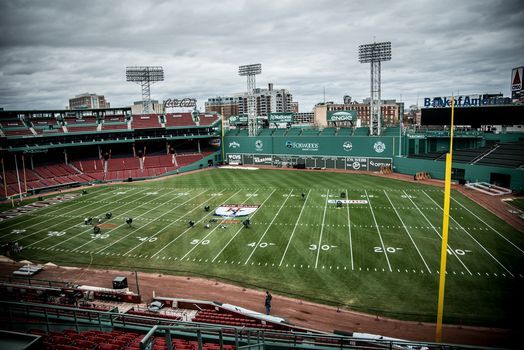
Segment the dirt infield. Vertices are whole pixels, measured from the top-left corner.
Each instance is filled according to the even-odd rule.
[[[359,332],[376,334],[409,340],[434,341],[435,324],[400,321],[336,308],[273,294],[272,314],[284,318],[289,322],[303,327],[325,331],[341,330],[349,332]],[[264,312],[264,291],[244,288],[212,280],[199,278],[147,273],[139,273],[139,288],[144,302],[150,301],[153,295],[210,300],[233,304],[259,312]],[[134,273],[127,271],[101,270],[96,269],[61,267],[46,266],[45,270],[34,278],[70,282],[111,288],[112,280],[115,276],[127,276],[130,285],[130,289],[136,291]],[[503,329],[444,325],[443,340],[449,343],[505,347],[510,347],[511,331]],[[0,276],[4,277],[8,276],[22,265],[17,263],[0,262]]]

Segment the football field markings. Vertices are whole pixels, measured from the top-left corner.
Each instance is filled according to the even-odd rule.
[[[351,265],[351,269],[354,270],[353,252],[352,245],[351,223],[349,208],[349,203],[346,204],[347,212],[348,226],[349,244],[350,249]],[[347,189],[346,190],[347,195],[349,193]]]
[[[383,191],[391,205],[404,228],[406,232],[414,246],[427,269],[430,274],[432,273],[426,262],[419,249],[412,237],[404,222],[393,204],[386,191]]]
[[[120,217],[149,203],[159,198],[154,198],[150,200],[143,203],[137,207],[130,208],[130,209],[125,212],[118,215],[116,216]],[[89,240],[83,244],[72,250],[74,251],[79,249],[88,244],[93,242],[97,240],[97,238],[91,238],[93,239]],[[132,219],[135,219],[141,217],[145,214],[157,208],[161,205],[157,206],[156,206],[149,210],[139,215],[135,218]],[[107,232],[104,234],[108,234],[117,229],[121,226],[119,224],[118,226],[112,229]],[[173,200],[179,198],[183,195],[180,194],[179,195],[164,203],[168,203]],[[168,192],[163,195],[159,196],[161,197],[172,194],[172,192]]]
[[[372,214],[373,219],[375,223],[378,234],[382,247],[390,272],[392,272],[392,269],[387,254],[380,231],[379,226],[376,220],[376,218],[374,214],[373,207],[372,207],[369,195],[367,194],[367,190],[365,190],[365,194],[368,201],[368,204]]]
[[[459,204],[459,205],[465,209],[483,223],[483,224],[496,233],[502,238],[505,240],[517,249],[522,253],[524,254],[524,250],[520,248],[503,235],[483,220],[469,209],[462,204],[454,198],[452,198],[452,200]]]
[[[240,233],[243,228],[244,227],[240,227],[235,234],[227,243],[212,260],[212,263],[217,259],[219,255],[223,252],[235,237]],[[258,209],[251,217],[252,217],[258,213],[265,203],[272,195],[276,190],[277,189],[273,189],[273,190],[270,194],[262,203]]]
[[[149,239],[157,237],[158,235],[172,225],[192,212],[200,208],[201,205],[209,201],[210,198],[205,198],[205,200],[197,205],[192,209],[184,214],[180,216],[169,224],[165,226],[161,229],[151,236],[149,236]],[[147,242],[147,240],[145,240],[140,243],[126,252],[121,255],[125,256],[127,255],[131,252],[143,244]],[[195,224],[202,220],[203,219],[198,220]],[[200,195],[204,193],[203,191]],[[207,215],[203,216],[206,217]],[[152,255],[151,258],[153,257]]]
[[[52,216],[48,219],[38,222],[29,226],[21,227],[26,230],[29,228],[40,225],[48,221],[50,221],[59,217],[66,217],[66,215],[57,214]],[[1,231],[10,227],[17,226],[24,223],[27,220],[20,222],[14,222],[10,225],[6,227],[0,227]],[[91,207],[91,205],[87,206],[81,206],[80,208],[74,209],[68,212],[68,214],[84,209]],[[60,211],[67,208],[60,207],[59,208],[55,208],[50,212]],[[41,215],[30,215],[29,218],[32,219],[39,217]],[[0,236],[0,239],[6,236],[13,234],[13,232]],[[115,192],[110,190],[109,192],[105,192],[105,194],[110,194]],[[50,228],[48,227],[36,232],[42,232],[40,231]],[[107,198],[111,198],[116,195],[112,195]],[[51,227],[57,226],[55,225],[49,226]],[[74,199],[71,201],[73,202],[76,200]],[[57,206],[61,206],[58,203]],[[70,204],[69,202],[65,204]],[[103,193],[99,195],[103,195]],[[50,213],[46,213],[46,215],[48,214]],[[77,204],[79,203],[74,203]],[[25,236],[28,237],[30,236]],[[26,237],[21,237],[24,238]]]
[[[497,259],[478,241],[461,225],[460,225],[456,219],[454,219],[450,214],[450,217],[458,226],[460,228],[473,240],[494,260],[505,270],[513,277],[514,277],[513,273],[509,270]],[[425,192],[423,191],[424,194],[429,198],[442,210],[443,210],[438,203]]]
[[[320,233],[319,241],[317,247],[317,252],[315,264],[315,268],[319,267],[318,266],[318,264],[319,256],[322,244],[322,238],[324,226],[325,219],[329,197],[329,190],[328,188],[326,195],[326,199],[324,209],[322,222],[321,226]]]
[[[86,229],[79,233],[65,240],[61,241],[54,245],[48,248],[53,248],[59,245],[88,232],[93,230],[93,226],[89,225],[85,225]],[[33,245],[41,242],[53,237],[53,236],[48,235],[40,240],[27,245],[27,247],[31,247]],[[74,227],[78,226],[78,223],[77,223],[62,230],[60,230],[66,232]],[[126,198],[134,196],[145,190],[142,190],[125,197],[123,198]],[[111,210],[113,210],[121,207],[124,205],[121,205]],[[130,202],[126,204],[133,203],[131,202]]]
[[[155,257],[156,256],[170,245],[173,243],[190,230],[192,228],[188,228],[185,230],[179,235],[173,239],[163,247],[150,257],[151,258]],[[220,204],[219,206],[226,204],[227,202],[228,201],[241,191],[241,189],[240,189]],[[195,224],[200,222],[213,213],[214,212],[210,212],[203,217],[195,223]],[[218,224],[217,227],[219,226]]]
[[[80,196],[64,203],[60,203],[50,206],[37,209],[30,214],[37,212],[44,211],[45,209],[49,209],[49,212],[59,211],[70,206],[74,204],[78,204],[81,196]],[[23,215],[4,220],[2,223],[7,222],[7,220],[11,220],[18,218],[22,220],[14,222],[9,222],[9,225],[4,226],[0,227],[1,230],[7,229],[11,227],[16,226],[41,215],[29,215],[23,214]],[[92,193],[95,197],[110,193],[112,191],[108,191],[102,192],[102,190],[97,191]],[[45,220],[33,225],[29,226],[30,227],[40,224],[49,220]],[[44,199],[44,201],[48,200],[49,199]],[[0,238],[4,237],[5,236],[0,236]],[[103,193],[97,193],[101,192]],[[34,204],[30,203],[28,204]]]
[[[295,224],[287,245],[280,261],[279,266],[282,266],[283,261],[285,257],[289,247],[292,239],[297,227],[304,209],[306,207],[306,203],[309,197],[311,190],[312,189],[310,189],[307,194],[303,205]]]
[[[404,192],[407,197],[412,203],[419,212],[425,219],[430,225],[431,227],[442,240],[442,236],[440,233],[426,216],[416,204],[412,199],[412,198],[407,195],[405,191]],[[458,259],[458,260],[470,275],[474,275],[472,273],[465,264],[460,258],[458,254],[451,254]],[[448,242],[448,247],[453,251],[454,251],[451,245]]]
[[[33,236],[43,231],[49,230],[54,227],[58,226],[64,223],[64,222],[68,222],[74,219],[78,219],[77,217],[73,217],[64,221],[53,224],[51,226],[47,226],[30,234],[24,236],[19,238],[17,241],[19,241],[25,239],[25,238]],[[96,209],[90,210],[86,213],[92,213],[96,212],[101,208],[102,208],[107,206],[111,204],[108,204],[97,207]],[[49,220],[45,220],[42,222],[45,222],[54,219],[66,217],[66,215],[62,215],[60,214],[50,218]],[[77,210],[86,209],[86,207],[81,207],[82,208],[75,209],[68,213],[71,213],[77,211]],[[67,229],[69,229],[78,225],[78,221],[75,224],[68,227]],[[116,194],[109,197],[110,198],[116,196]],[[32,242],[31,244],[27,246],[29,246],[33,244]],[[87,207],[91,207],[92,206],[87,206]]]
[[[97,255],[98,254],[117,243],[128,237],[135,232],[143,228],[156,221],[160,218],[170,213],[174,210],[187,203],[193,200],[203,194],[210,190],[208,189],[204,191],[199,193],[199,194],[192,197],[186,201],[179,204],[167,211],[160,215],[156,218],[150,221],[144,225],[133,230],[131,232],[124,236],[113,242],[108,244],[101,249],[97,251]],[[180,195],[176,197],[171,200],[154,207],[142,214],[142,215],[168,203],[173,200],[180,197],[181,195],[180,193]]]
[[[255,252],[257,248],[260,244],[272,225],[278,216],[280,212],[289,198],[291,197],[291,193],[294,191],[292,189],[280,207],[278,211],[274,216],[272,220],[255,246],[252,251],[248,258],[246,260],[244,264],[245,265],[248,263],[252,256]]]
[[[206,235],[201,239],[197,241],[199,242],[193,246],[188,252],[179,259],[182,260],[187,257],[187,256],[204,242],[216,229],[220,227],[220,224],[218,224]],[[252,196],[247,196],[247,198],[240,204],[244,204],[249,198],[252,198]],[[201,221],[207,217],[207,215],[208,215],[212,214],[210,213],[206,215],[199,221]],[[187,229],[183,234],[188,231]],[[193,261],[196,259],[194,257]]]

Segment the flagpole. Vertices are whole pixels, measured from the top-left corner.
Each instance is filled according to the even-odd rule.
[[[437,312],[436,335],[436,342],[442,342],[442,324],[443,318],[444,298],[446,274],[447,252],[449,224],[450,201],[451,181],[452,160],[453,146],[454,113],[454,96],[452,96],[451,103],[451,113],[450,136],[449,153],[446,154],[446,163],[444,201],[443,217],[442,238],[439,282],[438,305]]]

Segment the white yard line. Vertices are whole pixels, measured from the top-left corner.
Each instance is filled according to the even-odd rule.
[[[329,190],[328,188],[326,195],[325,207],[324,208],[323,217],[320,232],[319,241],[317,247],[317,253],[316,257],[315,268],[317,268],[318,264],[319,256],[322,244],[322,238],[325,220],[326,213],[327,209],[327,206],[329,198]]]
[[[450,215],[449,217],[470,237],[473,240],[494,260],[505,270],[513,277],[514,277],[513,273],[510,271],[497,259],[479,242],[461,225]],[[429,198],[442,210],[443,210],[438,203],[431,198],[425,191],[422,192]]]
[[[495,229],[483,220],[469,209],[462,204],[460,202],[453,198],[450,198],[457,203],[462,207],[465,209],[474,216],[485,225],[500,236],[502,238],[505,240],[522,253],[524,254],[524,250],[520,248]]]
[[[153,220],[150,221],[144,225],[135,229],[128,234],[113,242],[105,246],[101,249],[96,252],[97,254],[103,251],[133,234],[135,232],[142,229],[147,226],[168,214],[169,214],[176,209],[185,204],[193,200],[204,193],[210,190],[208,189],[191,198],[184,202],[179,204],[171,209],[160,215]],[[164,205],[170,201],[167,202],[159,205],[152,208],[146,212],[143,214],[145,214],[156,209],[161,206],[163,206]],[[174,197],[177,198],[179,197]]]
[[[214,262],[218,257],[227,247],[236,236],[240,233],[243,228],[242,226],[235,234],[220,251],[212,260],[211,262]],[[275,188],[270,194],[263,202],[258,209],[252,216],[253,217],[258,212],[259,212],[262,207],[265,203],[272,195],[276,190]]]
[[[351,224],[349,208],[349,204],[350,203],[346,204],[347,210],[348,226],[349,244],[350,249],[351,265],[352,270],[354,270],[354,263],[353,256],[352,243]],[[349,194],[349,192],[346,188],[346,196],[350,195]]]
[[[153,235],[148,238],[150,239],[157,236],[162,232],[166,230],[169,227],[188,215],[189,214],[198,209],[201,209],[201,205],[209,201],[209,198],[206,198],[205,200],[196,206],[195,207],[167,225]],[[127,255],[134,250],[142,245],[147,242],[147,240],[141,242],[134,247],[129,250],[125,253],[122,254],[122,256],[126,256]],[[197,223],[202,220],[201,218]],[[207,215],[203,216],[206,217]]]
[[[248,263],[252,256],[255,252],[257,248],[262,241],[262,239],[263,239],[278,216],[280,212],[289,198],[291,197],[291,192],[292,194],[293,190],[291,190],[281,206],[266,229],[249,256],[246,260],[244,264],[245,266]]]
[[[143,203],[137,207],[134,207],[130,209],[125,212],[118,215],[116,216],[120,217],[141,207],[145,204],[149,203],[162,197],[168,195],[172,194],[172,192],[170,191],[158,197],[152,199]],[[73,251],[77,251],[81,248],[88,244],[93,242],[93,241],[97,240],[97,238],[93,238],[73,250]],[[157,208],[158,207],[154,207],[154,208],[139,215],[135,218],[138,218],[150,211]],[[107,232],[104,232],[108,234],[117,229],[121,226],[120,225],[116,227]],[[168,203],[173,200],[178,198],[182,195],[178,195],[165,203]]]
[[[173,243],[190,230],[192,229],[188,228],[185,230],[179,235],[173,239],[149,258],[153,258]],[[242,190],[239,190],[236,192],[224,201],[218,206],[223,205],[232,198],[239,192]],[[213,214],[213,212],[210,212],[210,213],[206,215],[198,221],[195,223],[198,223],[208,217],[208,216]],[[217,228],[220,225],[217,225],[213,230]]]
[[[63,203],[59,203],[57,204],[44,207],[31,211],[31,214],[36,213],[48,209],[52,213],[56,211],[61,211],[64,209],[66,209],[74,204],[78,204],[78,200],[83,196],[79,196],[71,200],[65,202],[64,206],[60,207]],[[11,221],[15,219],[20,219],[19,221],[13,222],[8,225],[0,227],[1,230],[9,229],[8,228],[19,225],[36,217],[40,215],[30,215],[26,216],[26,214],[22,214],[22,215],[6,219],[1,223],[6,223],[8,220]],[[97,191],[89,195],[95,197],[111,193],[112,191],[107,192],[102,192],[102,189]],[[31,226],[31,227],[42,223],[46,221],[40,221],[40,222]],[[44,201],[48,200],[53,197],[49,197],[51,198],[44,199]],[[35,204],[33,203],[29,203],[26,205]],[[55,194],[54,198],[55,197],[60,194]],[[6,235],[0,236],[0,237],[1,238]],[[67,192],[63,194],[68,194]],[[97,193],[101,192],[103,193]]]
[[[418,247],[412,237],[410,233],[394,205],[393,204],[386,191],[384,191],[384,193],[390,203],[401,223],[406,232],[414,246],[427,269],[430,274],[432,273],[420,251]]]
[[[386,258],[386,259],[390,272],[392,272],[392,269],[387,254],[380,231],[379,226],[376,219],[373,209],[371,205],[371,202],[366,190],[365,189],[365,194],[368,201],[369,208],[370,208],[376,227],[379,237],[384,254]]]
[[[406,196],[412,203],[419,212],[425,219],[440,238],[441,239],[442,239],[442,235],[440,233],[426,216],[411,198],[404,190],[403,192]],[[466,265],[464,263],[457,254],[452,254],[452,256],[456,257],[458,260],[470,275],[473,275]],[[452,246],[448,243],[448,247],[452,250],[453,250]]]
[[[279,266],[281,266],[285,257],[291,242],[291,241],[300,221],[301,216],[305,207],[306,207],[306,203],[309,197],[309,195],[311,191],[311,189],[310,189],[304,201],[304,203],[302,207],[298,217],[295,224],[291,235],[288,241],[287,245],[280,261]]]
[[[60,214],[50,218],[25,227],[19,227],[23,229],[28,229],[35,226],[39,226],[47,222],[55,219],[59,217],[66,217]],[[79,208],[67,212],[67,216],[68,215],[79,210],[84,210],[92,206],[90,205],[87,206],[82,206]],[[1,227],[0,229],[3,230],[7,229],[10,227],[23,225],[24,220],[23,222],[15,222],[11,225],[6,227]],[[56,207],[51,212],[67,210],[67,206],[66,208],[60,207]],[[0,236],[0,239],[7,236],[14,234],[11,232]],[[73,198],[72,204],[78,204]],[[31,219],[38,217],[38,215],[34,216],[30,216]],[[105,198],[108,199],[113,197],[117,194]],[[114,192],[107,192],[104,194],[109,194]],[[60,203],[55,205],[60,206]],[[40,232],[44,229],[37,231]],[[55,225],[50,226],[54,227]],[[49,227],[45,228],[48,229]],[[30,236],[25,236],[28,237]]]
[[[52,226],[45,227],[30,234],[24,236],[17,240],[18,241],[22,240],[28,237],[30,237],[43,231],[49,230],[54,227],[60,225],[64,223],[64,221],[60,221]],[[87,212],[87,214],[92,213],[99,212],[100,209],[108,206],[112,204],[105,204]],[[84,221],[80,219],[79,221],[72,225],[61,231],[65,231],[74,227]],[[44,239],[51,238],[51,236],[47,236],[39,241],[31,243],[27,247],[31,246],[34,244],[44,240]],[[58,215],[53,217],[49,219],[51,220],[55,220],[65,216],[63,215]],[[65,219],[65,223],[75,219],[73,218]],[[124,198],[130,197],[137,194],[135,193],[125,197]],[[108,199],[118,195],[116,194],[109,197]],[[75,210],[68,212],[67,216],[68,215],[76,210]],[[83,207],[78,209],[77,210],[84,209],[87,207]],[[49,221],[49,220],[46,220],[42,222]],[[89,214],[85,216],[90,216]]]

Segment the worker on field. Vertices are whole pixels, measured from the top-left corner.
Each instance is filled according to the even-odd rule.
[[[266,314],[269,315],[270,313],[271,308],[271,304],[272,296],[269,291],[266,290],[265,304]]]

